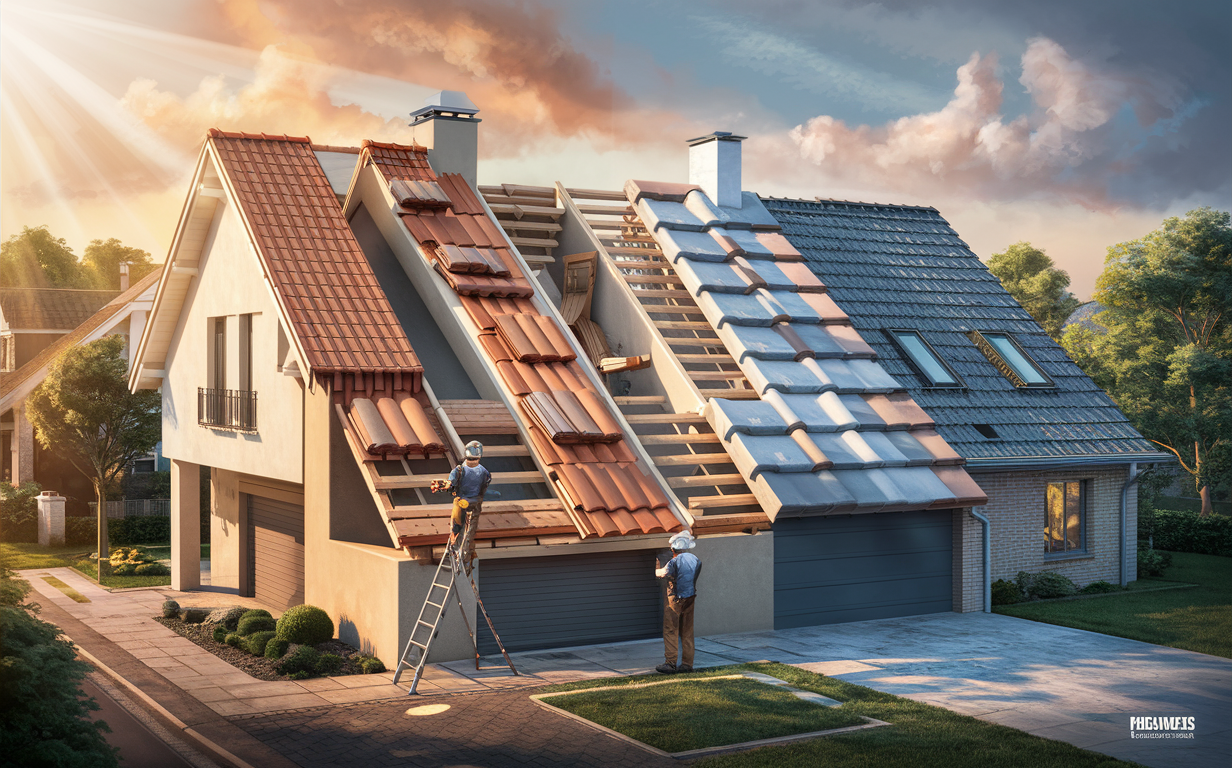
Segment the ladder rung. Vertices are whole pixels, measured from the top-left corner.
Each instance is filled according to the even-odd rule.
[[[430,601],[425,601],[425,605],[430,605],[434,607],[439,608],[444,604],[440,604],[434,603]]]

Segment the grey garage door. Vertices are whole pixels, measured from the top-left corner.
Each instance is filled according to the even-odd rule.
[[[787,628],[940,612],[952,610],[951,511],[950,510],[862,515],[836,518],[818,517],[776,521],[774,525],[775,569],[775,628]]]
[[[658,637],[662,632],[661,587],[654,575],[655,551],[633,551],[480,561],[480,594],[504,645],[510,652]],[[499,652],[486,625],[479,630],[480,651],[484,656]]]
[[[248,531],[250,575],[254,598],[279,610],[304,603],[304,514],[302,506],[248,494]]]

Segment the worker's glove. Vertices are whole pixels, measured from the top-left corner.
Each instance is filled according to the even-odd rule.
[[[655,570],[656,577],[661,578],[665,577],[667,574],[667,568],[659,568]]]
[[[448,480],[432,480],[429,489],[431,493],[438,493],[449,489],[450,485]]]

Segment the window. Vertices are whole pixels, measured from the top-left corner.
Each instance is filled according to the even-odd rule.
[[[211,388],[217,390],[226,390],[226,317],[211,318],[210,378]]]
[[[962,387],[963,383],[956,373],[947,365],[917,330],[886,330],[886,334],[905,355],[914,369],[929,387]]]
[[[1086,481],[1051,483],[1047,486],[1044,533],[1046,555],[1056,555],[1085,551],[1085,533]]]
[[[1025,351],[1010,334],[1001,332],[983,332],[973,331],[968,335],[980,350],[1017,388],[1032,388],[1055,387],[1054,383],[1043,370]]]
[[[136,474],[153,473],[155,470],[155,458],[149,458],[147,459],[138,459],[133,462],[133,473]]]
[[[240,315],[241,348],[240,365],[241,366],[239,387],[240,391],[253,391],[253,314]]]

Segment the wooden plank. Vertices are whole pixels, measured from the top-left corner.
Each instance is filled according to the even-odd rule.
[[[698,443],[719,443],[719,437],[713,433],[690,433],[686,434],[650,435],[639,435],[637,439],[645,445],[678,445]]]
[[[685,477],[679,477],[667,478],[669,486],[673,488],[688,488],[714,486],[745,485],[745,479],[740,474],[718,474],[714,475],[693,475]]]
[[[448,479],[448,474],[426,474],[398,477],[386,477],[373,480],[373,484],[379,490],[426,488],[430,486],[432,481]],[[547,483],[541,472],[535,471],[497,472],[492,473],[491,485],[530,483]]]
[[[505,514],[556,513],[565,514],[563,502],[557,499],[530,499],[528,500],[489,500],[484,503],[481,520],[488,515]],[[453,502],[423,505],[395,507],[389,514],[391,520],[408,519],[450,517]]]
[[[734,358],[729,354],[693,354],[679,353],[675,355],[678,360],[683,363],[703,363],[726,364],[735,364]]]
[[[665,396],[615,396],[614,401],[619,405],[633,405],[656,404],[667,402]]]
[[[649,314],[669,314],[704,315],[704,311],[695,305],[663,305],[644,303],[642,305],[645,312]]]
[[[555,188],[550,186],[544,186],[509,184],[500,185],[481,185],[478,190],[485,196],[489,194],[502,195],[513,194],[555,198],[556,194]]]
[[[627,198],[623,191],[599,190],[582,188],[566,188],[567,193],[571,196],[579,198],[615,201],[626,201]]]
[[[688,321],[669,321],[653,320],[656,327],[662,330],[681,330],[704,331],[715,333],[712,327],[708,322]],[[672,343],[676,339],[667,339]]]
[[[635,212],[633,208],[627,204],[622,206],[614,206],[600,205],[588,203],[581,203],[576,205],[579,212],[584,215],[609,215],[618,216],[633,215]]]
[[[639,222],[632,222],[621,220],[607,220],[585,219],[586,223],[594,230],[624,230],[627,228],[646,230],[645,226]]]
[[[498,221],[507,232],[514,231],[530,231],[557,232],[562,230],[562,225],[554,222],[546,222],[504,219],[498,219]]]
[[[759,503],[754,495],[750,494],[736,494],[720,496],[700,497],[693,497],[689,499],[689,508],[703,510],[737,506],[758,505]]]
[[[671,275],[656,274],[658,275],[633,274],[626,273],[622,275],[629,285],[644,284],[682,285],[681,278]],[[635,291],[642,290],[634,288]]]
[[[484,458],[493,457],[509,457],[530,456],[531,454],[528,448],[524,445],[519,444],[517,445],[485,445],[484,450]]]
[[[528,206],[504,204],[490,204],[489,206],[496,215],[506,214],[511,215],[517,218],[528,215],[552,217],[557,218],[564,214],[564,208],[540,206]]]
[[[619,256],[651,256],[662,257],[662,251],[656,247],[650,248],[613,246],[606,249],[609,254],[614,257]],[[616,261],[617,265],[622,262]]]
[[[751,400],[760,399],[758,393],[751,389],[723,388],[715,389],[699,389],[701,395],[707,399],[714,398],[741,400]]]
[[[639,289],[633,288],[634,295],[643,298],[661,298],[692,299],[691,295],[686,291],[679,290],[659,289]]]
[[[687,454],[664,456],[656,456],[652,457],[656,465],[663,466],[685,466],[715,464],[729,464],[734,462],[727,453],[707,453],[705,454]]]
[[[613,262],[619,269],[666,269],[671,266],[664,260],[630,260],[614,259]]]
[[[555,197],[539,197],[527,195],[515,195],[493,194],[489,195],[485,194],[483,197],[490,206],[498,204],[509,205],[536,206],[553,206],[555,202]]]
[[[746,378],[741,371],[686,371],[687,375],[695,381],[730,380],[741,380]]]
[[[659,414],[634,414],[626,415],[626,421],[631,424],[704,424],[708,421],[698,413],[661,413]]]
[[[511,242],[518,247],[531,247],[556,248],[559,244],[557,240],[545,238],[535,238],[515,236],[510,236]]]

